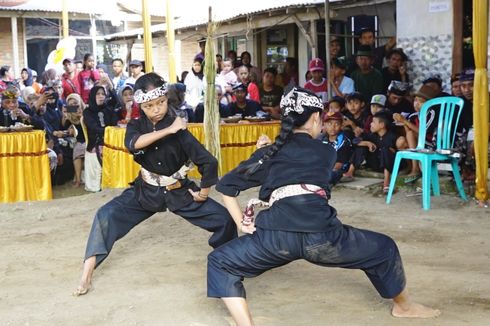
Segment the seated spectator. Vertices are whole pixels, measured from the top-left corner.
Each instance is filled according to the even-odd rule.
[[[19,89],[18,85],[15,79],[14,72],[12,67],[7,65],[5,65],[0,68],[0,92],[4,91],[8,86],[14,86],[18,88]]]
[[[404,125],[407,143],[409,148],[413,149],[416,148],[418,142],[419,128],[420,123],[419,118],[419,112],[425,102],[438,96],[438,94],[435,89],[427,85],[422,85],[418,91],[414,95],[414,104],[415,112],[411,114],[405,119],[402,115],[398,113],[393,114],[394,121]],[[426,128],[426,147],[432,147],[434,132],[437,125],[437,115],[435,110],[432,108],[427,111]],[[405,182],[412,182],[420,177],[420,170],[418,161],[412,160],[411,170],[405,179]]]
[[[246,66],[240,66],[238,69],[238,77],[239,81],[242,84],[247,86],[247,99],[260,103],[260,97],[258,87],[256,83],[250,80],[250,75],[249,68]]]
[[[119,116],[119,120],[126,124],[132,119],[139,119],[141,113],[138,105],[134,102],[133,93],[133,87],[129,84],[122,86],[118,95],[120,103],[120,109],[118,110]]]
[[[312,75],[312,79],[305,83],[304,88],[309,90],[313,92],[321,99],[326,107],[328,100],[328,81],[323,77],[324,71],[324,64],[322,60],[318,58],[315,58],[310,61],[309,66],[309,70]]]
[[[260,99],[260,103],[264,111],[268,113],[274,119],[281,120],[281,111],[279,107],[280,101],[283,94],[283,89],[279,86],[275,85],[275,79],[277,75],[277,70],[271,67],[264,70],[262,77],[262,85],[259,89]]]
[[[364,130],[364,126],[367,119],[369,115],[369,111],[365,108],[365,101],[363,95],[358,92],[350,93],[346,98],[346,104],[347,110],[344,115],[345,117],[343,125],[345,131],[349,138],[354,139],[352,138],[360,137]]]
[[[230,61],[232,65],[232,69],[239,67],[241,64],[242,63],[238,60],[237,59],[237,52],[234,50],[229,50],[227,53],[227,58],[231,60]]]
[[[102,149],[104,141],[105,126],[113,126],[117,124],[118,118],[117,113],[106,104],[106,91],[104,87],[97,85],[90,90],[88,107],[83,112],[83,119],[87,129],[88,136],[87,143],[87,147],[85,155],[85,188],[87,191],[94,192],[100,191],[100,187],[102,168]]]
[[[388,87],[386,107],[389,110],[394,113],[399,113],[406,116],[414,112],[413,104],[407,99],[408,93],[410,89],[410,85],[407,83],[396,81],[392,81]]]
[[[373,55],[370,46],[360,46],[356,54],[356,61],[358,68],[353,71],[350,77],[353,79],[356,91],[361,93],[365,98],[371,98],[373,95],[383,93],[383,77],[380,71],[373,67]]]
[[[462,95],[460,78],[460,74],[459,73],[454,75],[451,78],[451,94],[452,96],[461,97]]]
[[[255,82],[258,81],[262,80],[262,74],[259,68],[256,67],[251,64],[251,56],[249,52],[247,51],[243,51],[245,52],[242,52],[240,57],[241,61],[241,65],[242,65],[246,66],[249,70],[250,79]],[[238,76],[238,73],[239,75],[238,68],[235,68],[235,72]]]
[[[308,71],[310,70],[306,71],[305,76],[305,82],[307,82],[312,79],[312,75],[310,71]]]
[[[195,122],[194,114],[194,110],[192,106],[187,103],[185,99],[186,97],[186,85],[181,83],[174,83],[168,85],[167,92],[167,100],[168,112],[169,116],[176,117],[180,117],[186,119],[187,122]]]
[[[0,126],[8,127],[17,123],[22,123],[28,125],[32,125],[36,129],[40,130],[44,130],[44,123],[27,105],[19,106],[19,100],[20,93],[17,87],[10,85],[4,90],[0,94],[1,98],[0,115]]]
[[[229,112],[228,111],[228,106],[225,105],[221,103],[221,99],[223,95],[221,86],[217,85],[215,87],[216,91],[215,92],[217,102],[218,102],[220,118],[224,118],[230,116]],[[198,123],[202,123],[204,119],[204,104],[202,103],[197,106],[195,111],[194,114],[194,122]]]
[[[336,162],[333,168],[331,184],[334,185],[340,181],[344,173],[345,173],[349,170],[350,162],[353,152],[352,144],[347,136],[342,131],[343,115],[339,112],[328,112],[323,115],[323,132],[322,141],[332,146],[336,150],[337,154]]]
[[[19,93],[21,93],[21,95],[18,99],[20,104],[21,102],[29,107],[28,102],[27,104],[29,96],[34,95],[36,95],[36,92],[32,86],[23,87],[25,88]]]
[[[384,89],[383,93],[386,93],[391,82],[393,80],[409,83],[409,77],[407,73],[406,63],[408,58],[401,48],[396,48],[389,51],[386,57],[388,62],[388,66],[384,67],[381,71],[383,77]]]
[[[333,91],[334,95],[342,97],[355,91],[354,81],[350,77],[345,76],[346,70],[346,64],[344,58],[336,58],[331,61],[331,68],[329,81]]]
[[[443,91],[442,80],[440,76],[438,75],[433,75],[423,81],[423,85],[426,85],[435,89],[438,95],[435,97],[440,97],[451,96],[448,93]]]
[[[231,58],[225,58],[222,63],[222,69],[221,73],[217,76],[216,81],[216,85],[222,86],[222,91],[223,95],[221,99],[221,104],[227,105],[233,102],[233,98],[232,95],[233,91],[232,89],[234,85],[238,83],[238,78],[233,69],[233,63]]]
[[[385,108],[386,100],[386,96],[385,96],[381,94],[376,94],[378,95],[373,95],[373,96],[370,103],[370,113],[371,113],[366,120],[364,126],[364,131],[365,133],[369,133],[372,120],[374,115],[379,112],[383,110],[388,110]]]
[[[330,113],[334,113],[338,112],[342,114],[344,112],[345,108],[345,99],[342,97],[338,96],[334,96],[327,104],[328,112]]]
[[[384,173],[383,188],[383,195],[388,193],[391,174],[393,168],[396,151],[397,136],[392,130],[393,123],[391,113],[386,111],[382,111],[375,114],[372,121],[370,133],[366,134],[354,142],[355,146],[353,160],[354,167],[358,169],[365,160],[367,167],[376,171]]]
[[[223,56],[220,54],[216,54],[216,73],[219,74],[220,74],[221,70],[222,70],[222,66]]]
[[[72,137],[75,137],[75,143],[73,147],[73,158],[74,174],[73,187],[80,187],[82,180],[82,174],[84,159],[86,148],[86,143],[81,123],[81,119],[85,106],[80,96],[80,95],[73,93],[66,98],[67,106],[66,104],[67,118],[67,122],[73,127],[68,129]]]
[[[247,86],[241,83],[233,86],[233,93],[237,101],[232,103],[228,107],[228,112],[229,116],[241,114],[242,118],[248,117],[253,116],[251,117],[258,116],[263,116],[268,115],[262,109],[261,105],[257,102],[246,98],[247,94]]]

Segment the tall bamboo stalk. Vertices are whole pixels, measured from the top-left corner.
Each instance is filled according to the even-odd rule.
[[[218,160],[219,166],[219,172],[220,176],[222,171],[220,144],[220,124],[219,107],[216,99],[215,82],[216,73],[215,60],[215,52],[214,35],[217,29],[217,24],[211,21],[210,18],[207,28],[207,36],[205,50],[205,58],[204,73],[206,81],[204,119],[203,124],[205,141],[204,142],[205,148]]]

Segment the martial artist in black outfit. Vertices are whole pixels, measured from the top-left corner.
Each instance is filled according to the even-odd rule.
[[[186,128],[186,122],[180,118],[171,117],[167,112],[166,86],[162,78],[154,73],[148,73],[137,80],[135,87],[135,100],[144,114],[140,119],[130,121],[127,127],[125,142],[128,149],[134,156],[135,161],[142,165],[142,170],[132,186],[103,206],[97,211],[88,240],[85,257],[84,270],[79,288],[74,294],[79,295],[87,293],[89,289],[93,270],[108,256],[115,242],[124,236],[135,226],[157,212],[169,210],[193,224],[213,233],[208,243],[215,248],[236,237],[237,233],[236,226],[226,209],[208,196],[209,188],[217,182],[217,161],[194,137]],[[194,163],[202,176],[200,187],[182,175],[182,168],[190,161]],[[174,179],[172,184],[161,184],[169,177]]]
[[[208,257],[208,297],[222,297],[237,325],[251,325],[252,321],[245,299],[245,290],[242,283],[243,278],[250,278],[298,259],[304,259],[318,265],[363,270],[382,297],[394,299],[393,315],[401,317],[433,317],[441,312],[408,301],[405,289],[405,277],[401,259],[395,242],[386,235],[343,225],[337,217],[336,210],[328,204],[329,185],[332,169],[336,160],[335,148],[316,139],[321,131],[320,113],[323,108],[322,101],[312,93],[303,89],[295,88],[280,101],[283,114],[280,134],[273,145],[255,152],[251,157],[221,179],[215,188],[223,194],[223,201],[236,222],[247,235],[237,238],[214,250]],[[244,216],[236,198],[241,191],[260,185],[259,200],[269,201],[270,208],[259,213],[255,222],[250,217],[248,206]],[[275,200],[271,205],[269,200]]]

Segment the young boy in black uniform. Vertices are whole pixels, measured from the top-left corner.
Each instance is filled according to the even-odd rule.
[[[321,119],[320,114],[323,109],[323,102],[312,93],[304,89],[295,88],[281,99],[282,120],[280,134],[272,145],[257,150],[252,156],[222,178],[216,188],[223,196],[224,203],[237,224],[246,235],[233,240],[214,250],[208,257],[208,297],[222,298],[238,326],[254,324],[245,297],[245,290],[242,283],[244,278],[251,278],[295,260],[304,259],[318,265],[363,270],[382,297],[394,299],[393,316],[428,318],[438,316],[441,312],[410,301],[405,287],[406,283],[402,262],[395,242],[386,235],[343,225],[337,217],[336,210],[328,204],[327,193],[335,160],[335,149],[317,139],[321,132]],[[237,197],[241,191],[261,185],[259,197],[269,208],[260,212],[254,221],[250,205],[243,215]]]
[[[236,237],[237,231],[232,219],[224,207],[208,197],[210,187],[218,181],[217,161],[194,137],[186,128],[186,121],[179,117],[170,117],[167,113],[167,86],[159,75],[151,72],[138,79],[135,85],[134,100],[138,103],[143,114],[140,119],[130,121],[126,130],[125,145],[134,156],[134,160],[141,165],[141,171],[133,186],[127,189],[119,196],[113,199],[97,211],[88,240],[81,282],[74,295],[85,295],[90,289],[93,271],[109,254],[115,242],[124,236],[135,226],[157,212],[169,210],[187,220],[191,223],[213,233],[208,243],[215,248]],[[200,187],[185,177],[190,160],[194,163],[202,176]]]
[[[390,111],[385,110],[379,112],[374,115],[371,124],[371,132],[363,135],[361,138],[357,138],[353,143],[357,146],[354,151],[353,164],[357,168],[365,161],[368,168],[384,173],[383,190],[384,195],[388,192],[391,174],[395,158],[396,152],[397,135],[392,131],[393,127],[393,122]]]

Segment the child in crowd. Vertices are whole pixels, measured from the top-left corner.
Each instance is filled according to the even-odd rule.
[[[368,116],[365,122],[364,126],[364,130],[365,134],[370,132],[370,128],[373,117],[376,113],[381,111],[384,110],[388,110],[385,108],[386,100],[386,96],[381,94],[375,94],[371,99],[370,105],[370,109],[371,115]]]
[[[133,97],[133,88],[130,84],[126,84],[120,89],[119,97],[121,108],[119,111],[119,119],[122,120],[126,124],[132,119],[140,119],[140,111],[138,105],[134,102]]]
[[[80,87],[80,94],[85,104],[88,104],[89,96],[90,91],[96,82],[101,79],[98,70],[93,69],[95,68],[95,61],[94,57],[90,52],[84,55],[83,65],[83,69],[78,75],[78,79]]]
[[[229,58],[225,58],[222,62],[222,70],[216,79],[216,84],[221,86],[223,91],[223,96],[221,100],[221,104],[227,105],[233,102],[232,89],[233,85],[238,84],[238,78],[233,69],[233,61]]]
[[[365,102],[364,98],[360,92],[354,92],[346,96],[346,104],[347,110],[345,113],[344,128],[351,139],[356,137],[360,137],[364,130],[364,125],[369,115],[368,111],[365,108]]]
[[[413,105],[416,112],[411,114],[406,118],[402,115],[398,113],[393,114],[394,120],[404,126],[408,147],[412,149],[416,147],[418,142],[419,126],[420,123],[419,118],[419,112],[425,102],[438,96],[437,90],[427,85],[422,85],[418,91],[414,95],[414,101]],[[427,111],[426,140],[426,146],[431,147],[433,143],[433,139],[435,128],[437,125],[436,112],[433,108]],[[420,169],[417,161],[412,160],[411,170],[405,179],[405,182],[413,182],[421,176]]]
[[[358,138],[353,143],[357,146],[354,151],[353,160],[354,167],[358,169],[365,160],[368,168],[384,173],[383,188],[383,194],[388,194],[390,179],[394,163],[396,148],[397,136],[392,130],[393,123],[390,111],[380,111],[374,115],[371,124],[371,133],[364,134],[362,138]]]
[[[351,78],[345,76],[346,70],[346,64],[344,58],[334,58],[331,63],[331,68],[329,81],[332,88],[333,93],[337,96],[342,97],[355,91],[354,82]]]
[[[344,173],[348,171],[350,164],[350,160],[352,156],[353,152],[352,144],[348,137],[346,137],[342,130],[343,115],[339,112],[329,112],[323,114],[323,132],[322,141],[332,146],[337,151],[337,156],[335,164],[333,168],[332,175],[331,184],[334,185],[340,181]]]
[[[315,58],[310,61],[309,66],[309,71],[311,72],[312,76],[311,80],[307,81],[304,86],[304,88],[309,90],[315,93],[321,99],[326,107],[328,100],[328,81],[323,77],[324,71],[324,64],[322,60],[318,58]]]
[[[343,113],[343,112],[345,108],[345,102],[344,98],[337,96],[335,96],[327,103],[328,113]]]
[[[248,67],[246,66],[240,66],[238,70],[239,78],[239,80],[242,84],[247,86],[247,99],[260,103],[260,95],[259,90],[257,84],[250,79],[250,72]]]

